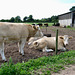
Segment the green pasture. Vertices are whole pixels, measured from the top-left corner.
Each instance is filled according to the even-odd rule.
[[[46,23],[48,23],[49,26],[51,26],[55,23],[43,22],[39,22],[43,24]],[[68,29],[75,30],[75,27],[73,27],[67,26]],[[27,23],[29,22],[26,23],[29,24],[34,24],[31,22]],[[36,24],[38,24],[37,22]]]
[[[53,23],[48,23],[49,26],[52,26]],[[31,21],[30,23],[26,23],[29,24],[33,24]],[[43,24],[48,22],[43,22],[45,23],[41,22]],[[36,24],[38,24],[37,22]]]

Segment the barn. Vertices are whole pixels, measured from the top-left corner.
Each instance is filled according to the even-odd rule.
[[[73,12],[69,12],[59,15],[58,18],[59,16],[59,20],[60,26],[65,27],[63,26],[68,26],[75,27],[75,11],[71,11]]]

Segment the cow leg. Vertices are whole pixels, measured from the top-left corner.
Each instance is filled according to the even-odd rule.
[[[47,47],[48,46],[44,47],[42,51],[45,52],[46,52],[47,48]]]
[[[66,51],[66,48],[64,47],[60,50],[62,51]]]
[[[19,52],[21,52],[20,49],[20,42],[18,42]]]
[[[66,48],[64,47],[61,48],[57,50],[66,51]]]
[[[25,45],[26,39],[21,39],[21,40],[18,45],[19,47],[19,53],[20,51],[23,56],[24,54],[24,50],[23,49]]]
[[[6,59],[4,53],[4,42],[2,43],[0,43],[0,52],[2,59],[2,60],[6,61]]]
[[[48,52],[55,51],[53,49],[47,49],[46,52]]]

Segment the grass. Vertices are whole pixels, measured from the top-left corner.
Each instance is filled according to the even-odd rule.
[[[67,26],[68,29],[75,30],[75,27]]]
[[[68,29],[75,30],[75,27],[73,27],[67,26]],[[51,26],[53,25],[53,23],[49,23],[48,21],[48,25]],[[30,23],[26,23],[29,24],[33,24],[31,21]],[[57,31],[55,29],[52,31]],[[39,23],[44,23],[42,22],[41,22]],[[46,21],[45,23],[47,23]],[[37,22],[36,24],[38,24]]]
[[[75,28],[73,27],[71,27],[67,29],[75,30]]]
[[[11,57],[8,63],[6,63],[2,64],[1,68],[0,69],[0,75],[51,75],[52,72],[57,72],[61,69],[65,69],[64,66],[67,65],[71,64],[75,64],[75,50],[71,51],[70,51],[62,53],[58,55],[50,56],[46,57],[46,56],[39,58],[35,59],[31,59],[27,62],[23,63],[25,62],[21,63],[13,64]]]
[[[48,23],[49,26],[52,26],[53,23]],[[31,21],[30,23],[26,23],[29,24],[33,24]],[[41,23],[43,24],[43,22],[38,22]],[[46,21],[45,23],[47,23]],[[36,24],[38,24],[37,22]]]

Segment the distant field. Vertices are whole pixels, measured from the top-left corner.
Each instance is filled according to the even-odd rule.
[[[48,23],[49,26],[52,26],[53,23]],[[32,23],[26,23],[29,24],[34,24]],[[36,24],[38,24],[37,22]],[[42,23],[43,25],[43,22]]]

